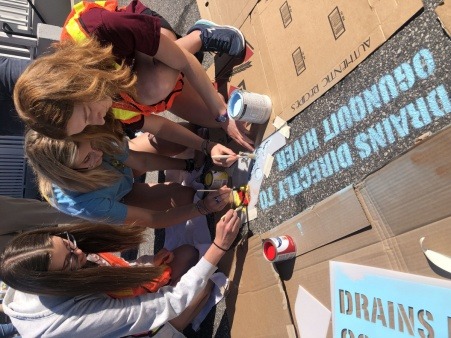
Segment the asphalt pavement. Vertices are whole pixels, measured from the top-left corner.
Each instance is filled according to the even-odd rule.
[[[286,146],[276,153],[270,176],[263,181],[258,204],[258,218],[248,225],[255,234],[264,233],[351,184],[357,184],[366,176],[382,167],[412,147],[418,137],[429,132],[434,133],[449,125],[451,121],[450,101],[451,83],[449,72],[451,68],[451,43],[449,37],[442,28],[434,11],[440,0],[424,0],[424,9],[413,18],[392,37],[346,77],[320,98],[289,122],[291,136]],[[167,19],[182,36],[199,17],[196,0],[159,1],[141,0],[147,5]],[[199,332],[186,331],[188,337],[230,337],[224,302],[220,302],[203,323]],[[378,96],[382,99],[362,116],[353,119],[347,115],[340,115],[344,111],[353,111],[353,107],[361,101],[368,107],[370,98]],[[384,84],[391,79],[397,79],[400,73],[408,77],[405,86],[388,87]],[[312,139],[314,146],[308,151],[301,151],[303,136]],[[204,66],[211,64],[212,59],[207,57]],[[149,245],[151,251],[156,244],[152,240]],[[125,5],[129,1],[119,1]]]

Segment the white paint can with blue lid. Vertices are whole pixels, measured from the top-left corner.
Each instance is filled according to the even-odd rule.
[[[232,119],[254,123],[261,124],[265,123],[270,117],[272,109],[272,103],[269,96],[245,91],[240,89],[235,89],[230,96],[227,107],[228,116]]]

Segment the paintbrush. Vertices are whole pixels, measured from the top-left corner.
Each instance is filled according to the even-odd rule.
[[[243,152],[239,152],[239,154],[234,156],[241,158],[247,158],[254,159],[256,158],[256,154]],[[226,159],[235,155],[214,155],[210,157],[213,159]]]

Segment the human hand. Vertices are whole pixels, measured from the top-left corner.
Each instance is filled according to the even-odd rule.
[[[222,210],[226,205],[230,204],[230,196],[232,192],[232,189],[227,187],[228,186],[224,186],[219,189],[215,191],[209,193],[202,201],[205,208],[210,212],[216,212]]]
[[[216,226],[216,230],[215,235],[214,244],[224,251],[228,250],[231,246],[236,238],[240,228],[241,220],[236,211],[231,209],[225,215],[221,217]]]
[[[174,256],[173,252],[168,250],[164,248],[163,248],[155,254],[154,259],[154,266],[159,266],[164,264],[168,264],[173,261],[174,257]]]
[[[212,146],[212,147],[210,151],[210,155],[214,164],[220,166],[224,167],[228,167],[234,163],[238,158],[236,154],[230,149],[218,143],[217,143]],[[215,158],[217,156],[220,158]]]
[[[239,121],[238,122],[232,119],[228,118],[226,121],[221,123],[221,128],[226,131],[227,134],[239,144],[244,147],[248,150],[252,151],[254,150],[253,143],[254,143],[251,139],[246,136],[246,130],[243,122]]]

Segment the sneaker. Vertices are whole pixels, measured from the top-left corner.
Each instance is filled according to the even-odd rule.
[[[188,30],[188,34],[195,30],[200,30],[201,34],[200,36],[202,44],[202,51],[217,52],[221,54],[224,53],[234,57],[240,57],[244,54],[245,48],[245,40],[241,31],[234,27],[230,26],[224,26],[218,25],[210,21],[204,19],[200,19]]]

